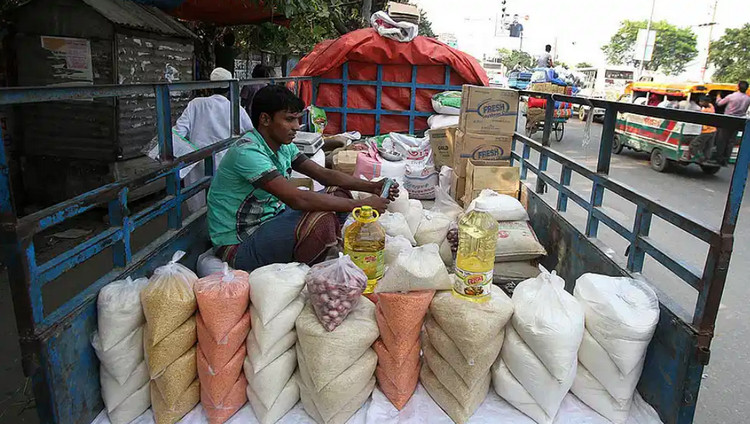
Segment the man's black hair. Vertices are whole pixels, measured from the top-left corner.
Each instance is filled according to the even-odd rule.
[[[235,34],[231,31],[224,33],[222,40],[224,46],[233,46],[235,43]]]
[[[711,103],[712,101],[710,96],[705,94],[699,97],[699,102],[706,102]]]
[[[271,68],[263,65],[261,64],[257,64],[253,69],[252,74],[252,78],[268,78],[272,76]]]
[[[552,47],[550,46],[552,45],[547,44],[545,47],[545,51],[548,52],[550,52]]]
[[[739,91],[743,93],[747,92],[748,88],[748,82],[743,80],[740,80],[738,84]]]
[[[259,127],[259,121],[261,113],[266,113],[273,117],[275,113],[282,111],[293,113],[299,113],[303,111],[305,107],[304,102],[298,97],[284,86],[274,85],[269,85],[260,89],[254,96],[251,111],[251,120],[255,128]]]

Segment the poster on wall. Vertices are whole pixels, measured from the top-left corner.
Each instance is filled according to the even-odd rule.
[[[89,41],[85,39],[47,36],[41,36],[41,47],[49,52],[47,59],[52,65],[52,75],[57,82],[49,85],[61,86],[70,85],[93,84],[93,74],[91,53],[91,49]]]

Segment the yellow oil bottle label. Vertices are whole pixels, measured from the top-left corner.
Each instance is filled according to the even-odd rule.
[[[491,287],[493,279],[493,269],[483,273],[477,272],[466,271],[456,267],[455,272],[457,278],[454,279],[454,291],[457,293],[470,298],[479,299],[487,298],[491,293]]]
[[[382,250],[372,252],[345,252],[359,268],[363,270],[367,276],[368,280],[379,280],[383,276],[385,267],[384,256],[384,251]]]

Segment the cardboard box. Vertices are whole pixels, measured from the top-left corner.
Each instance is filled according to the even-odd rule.
[[[455,134],[457,127],[448,127],[439,129],[429,130],[428,132],[435,162],[437,167],[446,166],[453,167],[454,141],[454,137],[449,135],[449,133]]]
[[[333,158],[333,169],[343,172],[350,175],[354,173],[357,157],[361,151],[347,150],[342,150],[337,153]]]
[[[518,199],[518,192],[520,189],[520,168],[508,166],[489,166],[477,165],[471,162],[467,162],[467,173],[465,187],[465,199],[473,200],[483,189],[489,189],[499,193],[513,195]]]
[[[493,88],[480,86],[464,85],[462,92],[462,104],[459,123],[459,129],[465,133],[480,134],[492,134],[498,136],[512,136],[515,131],[518,111],[518,102],[519,96],[516,90]]]
[[[465,194],[465,190],[466,178],[464,177],[460,177],[453,171],[452,178],[452,182],[450,194],[452,195],[453,199],[457,201],[459,204],[463,204],[463,198]]]
[[[467,162],[471,161],[476,164],[492,166],[506,166],[510,165],[512,146],[512,137],[466,133],[458,130],[455,137],[453,159],[452,167],[460,177],[466,177],[466,172]]]

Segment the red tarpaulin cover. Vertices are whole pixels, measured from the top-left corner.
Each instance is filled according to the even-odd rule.
[[[314,47],[313,51],[302,59],[292,72],[291,76],[318,76],[324,78],[342,78],[342,64],[349,62],[349,79],[375,81],[377,77],[377,64],[383,65],[383,81],[411,82],[412,70],[410,65],[420,65],[417,71],[417,84],[445,84],[445,64],[452,68],[450,85],[472,84],[477,85],[488,85],[488,76],[476,59],[469,55],[431,38],[419,36],[409,43],[403,43],[382,37],[373,29],[362,29],[346,34],[338,39],[325,41]],[[410,88],[383,87],[381,95],[382,110],[410,110]],[[348,108],[376,109],[376,86],[348,86]],[[315,106],[330,107],[342,107],[342,86],[337,84],[320,84]],[[375,130],[375,115],[347,114],[347,131],[358,131],[364,135],[373,135]],[[382,115],[380,133],[397,132],[407,132],[409,128],[409,116]],[[418,111],[432,112],[431,97],[438,90],[418,89],[415,107]],[[328,121],[325,134],[335,134],[341,132],[341,117],[339,113],[327,113]],[[302,82],[300,95],[308,106],[312,100],[312,88],[310,82]],[[415,131],[427,129],[426,117],[416,117]]]

